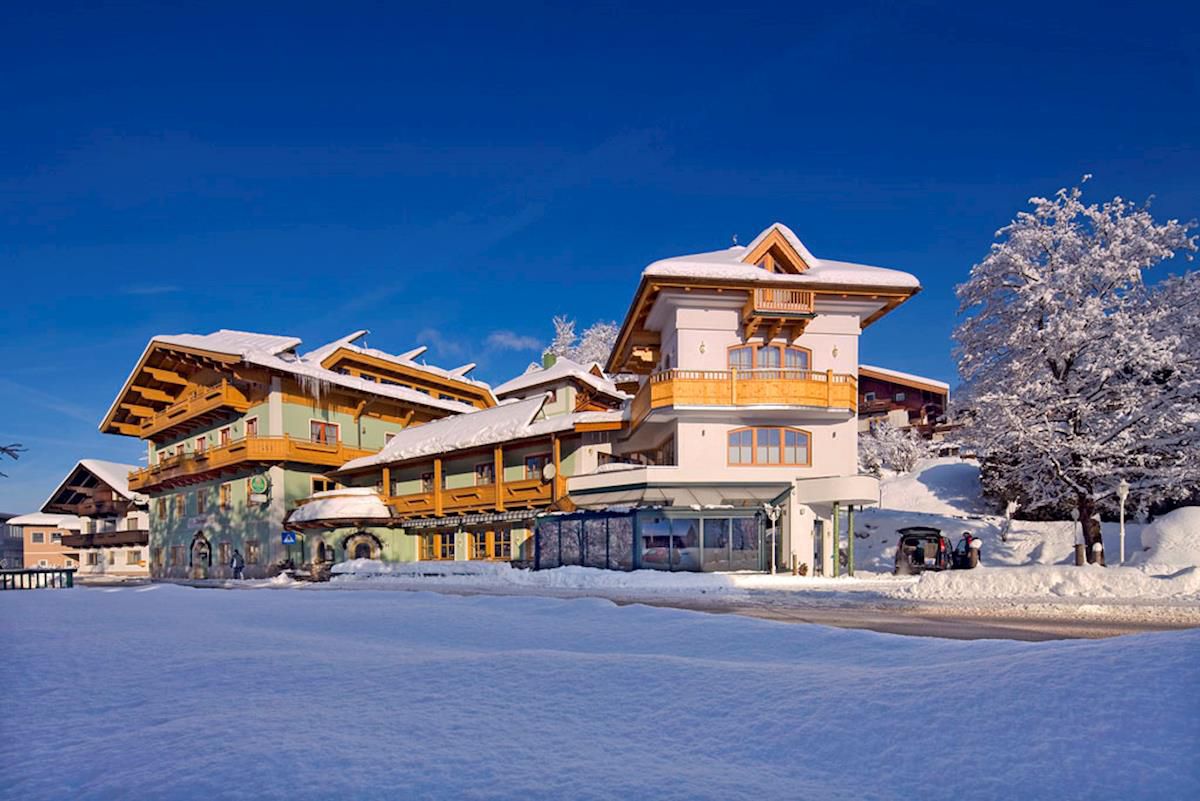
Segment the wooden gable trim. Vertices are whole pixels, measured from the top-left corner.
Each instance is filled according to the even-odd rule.
[[[808,266],[801,255],[781,232],[775,227],[753,250],[748,252],[742,261],[748,264],[756,264],[765,257],[771,259],[775,268],[770,272],[781,272],[797,274],[807,271]],[[777,269],[785,266],[790,269]]]
[[[949,389],[918,380],[903,378],[878,372],[869,368],[859,366],[859,376],[888,383],[895,384],[949,397]]]
[[[332,370],[344,363],[361,365],[430,386],[433,386],[468,398],[464,401],[485,409],[495,405],[486,389],[475,385],[436,374],[416,367],[412,367],[351,350],[340,346],[320,362],[323,368]]]

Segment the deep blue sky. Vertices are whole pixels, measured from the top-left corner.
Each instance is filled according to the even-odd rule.
[[[863,335],[862,359],[952,381],[953,289],[1024,202],[1094,172],[1090,198],[1154,196],[1157,215],[1189,219],[1200,214],[1200,72],[1194,4],[993,5],[955,2],[866,5],[843,3],[650,11],[623,6],[329,4],[325,7],[174,4],[111,7],[8,4],[0,16],[0,258],[7,311],[0,320],[2,440],[23,442],[30,451],[0,479],[0,511],[30,511],[79,456],[137,461],[144,449],[132,439],[98,435],[95,427],[151,334],[236,328],[299,335],[310,347],[359,327],[372,329],[369,344],[395,352],[425,342],[435,364],[481,363],[476,376],[497,382],[520,370],[537,352],[487,344],[496,331],[547,341],[552,314],[620,320],[644,264],[661,257],[724,247],[735,233],[744,242],[774,219],[788,223],[817,255],[895,267],[918,274],[926,290]]]

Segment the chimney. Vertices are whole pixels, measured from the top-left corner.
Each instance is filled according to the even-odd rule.
[[[557,359],[557,355],[551,352],[547,352],[543,354],[542,363],[543,369],[548,369],[556,363]]]

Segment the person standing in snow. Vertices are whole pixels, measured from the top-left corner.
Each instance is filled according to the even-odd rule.
[[[230,566],[233,572],[233,577],[236,579],[243,579],[243,570],[245,562],[239,550],[235,549],[230,562]]]

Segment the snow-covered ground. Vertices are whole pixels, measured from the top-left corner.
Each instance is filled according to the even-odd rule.
[[[1112,568],[1074,566],[1074,549],[1077,525],[1069,521],[1034,522],[1014,521],[1009,529],[1003,516],[991,514],[980,493],[978,465],[954,458],[926,459],[912,473],[888,477],[883,482],[881,507],[857,513],[855,520],[856,577],[825,578],[751,573],[695,574],[646,570],[628,573],[573,567],[537,572],[513,569],[506,564],[465,562],[389,564],[359,559],[335,566],[334,588],[487,590],[527,594],[584,591],[611,598],[634,599],[678,598],[699,595],[805,603],[815,597],[869,600],[875,603],[947,604],[979,610],[1019,609],[1022,615],[1037,607],[1069,605],[1072,613],[1128,615],[1128,606],[1169,605],[1200,621],[1200,507],[1181,508],[1148,525],[1127,522],[1126,565],[1117,567],[1118,525],[1104,524]],[[966,531],[983,541],[982,565],[975,570],[925,574],[919,577],[891,576],[898,529],[912,524],[938,527],[955,542]]]
[[[160,585],[0,594],[0,630],[7,645],[0,673],[6,693],[0,761],[5,767],[0,796],[16,799],[395,799],[511,798],[516,799],[942,798],[1104,799],[1200,797],[1199,631],[1151,634],[1092,641],[1032,643],[911,638],[584,600],[381,592],[225,592]]]

